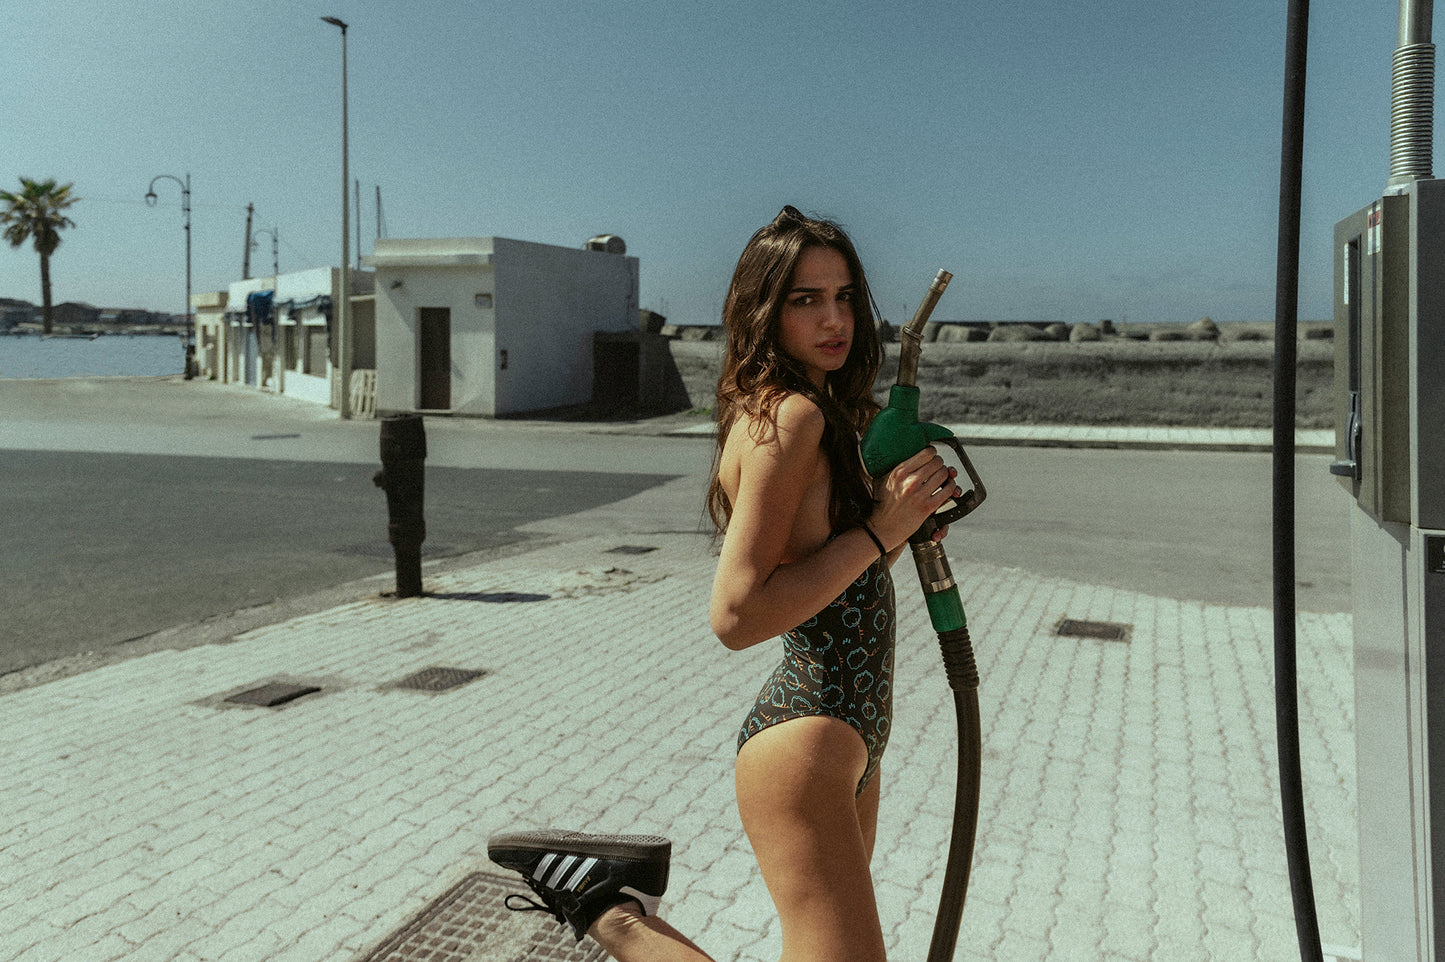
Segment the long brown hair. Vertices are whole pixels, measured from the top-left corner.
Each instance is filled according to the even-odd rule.
[[[809,218],[787,205],[770,224],[755,232],[740,256],[725,301],[722,318],[726,342],[716,404],[717,439],[707,504],[716,532],[724,532],[733,509],[719,481],[720,458],[731,430],[743,413],[754,416],[763,430],[777,431],[776,408],[789,393],[799,393],[815,403],[825,415],[826,425],[821,443],[830,464],[829,522],[835,531],[868,517],[872,503],[870,483],[858,453],[858,438],[879,408],[872,395],[873,382],[881,365],[881,347],[877,333],[874,302],[855,246],[841,227],[831,221]],[[803,251],[812,247],[830,248],[842,254],[855,287],[853,336],[850,351],[841,369],[828,373],[822,391],[812,384],[800,364],[782,350],[778,328],[781,310]]]

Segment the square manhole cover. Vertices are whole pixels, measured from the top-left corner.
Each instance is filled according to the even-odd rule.
[[[544,912],[512,912],[503,905],[507,895],[527,891],[523,883],[483,873],[471,873],[446,892],[359,962],[546,962],[600,962],[608,957],[598,944],[588,938],[577,944],[570,928],[556,922]]]
[[[229,696],[223,700],[232,703],[266,707],[279,707],[302,697],[323,690],[318,686],[280,682],[273,682]]]
[[[457,687],[484,676],[486,671],[455,668],[437,667],[430,667],[414,673],[402,679],[390,687],[430,692],[441,692]]]
[[[1072,619],[1066,619],[1060,621],[1056,629],[1056,635],[1061,636],[1113,641],[1127,641],[1129,626],[1117,623]]]

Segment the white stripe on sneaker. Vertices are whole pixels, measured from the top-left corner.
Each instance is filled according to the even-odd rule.
[[[569,892],[574,891],[590,870],[598,863],[599,859],[594,857],[590,857],[571,875],[564,887],[564,890]]]
[[[556,870],[544,884],[548,887],[553,888],[558,888],[559,881],[580,861],[580,857],[576,856],[566,856],[558,866]]]
[[[534,880],[541,881],[551,865],[558,856],[548,853],[539,862],[532,876]]]

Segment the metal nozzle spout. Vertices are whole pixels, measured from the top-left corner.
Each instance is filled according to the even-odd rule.
[[[915,313],[913,319],[907,324],[905,328],[920,334],[942,294],[943,294],[951,280],[953,275],[946,270],[940,269],[931,283],[927,294]]]
[[[953,276],[950,272],[940,269],[931,283],[927,294],[919,306],[912,320],[900,330],[900,351],[897,384],[910,387],[916,385],[918,361],[921,353],[922,332],[938,301],[946,289]]]

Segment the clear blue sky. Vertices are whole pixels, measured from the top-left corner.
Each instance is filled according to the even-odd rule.
[[[340,32],[317,18],[332,14],[349,22],[351,172],[361,183],[363,252],[376,234],[375,191],[380,185],[387,237],[501,236],[571,246],[599,233],[618,233],[641,263],[642,302],[680,323],[715,323],[734,262],[746,239],[785,203],[837,219],[855,236],[884,316],[904,322],[939,266],[956,274],[936,319],[1272,320],[1286,2],[1219,0],[789,2],[785,0],[519,0],[253,0],[246,2],[52,0],[8,4],[0,50],[8,86],[0,122],[0,183],[13,190],[20,175],[72,181],[81,200],[53,262],[54,299],[183,311],[184,250],[179,187],[163,179],[155,209],[142,201],[155,174],[192,175],[194,290],[218,290],[241,277],[246,204],[256,204],[255,228],[278,230],[282,272],[340,260]],[[1387,175],[1390,58],[1396,39],[1396,3],[1322,0],[1312,3],[1300,312],[1304,320],[1330,316],[1332,225],[1382,193]],[[0,295],[40,301],[37,255],[0,247]],[[252,253],[252,275],[271,273],[269,236]]]

